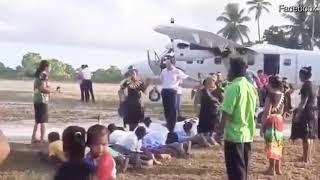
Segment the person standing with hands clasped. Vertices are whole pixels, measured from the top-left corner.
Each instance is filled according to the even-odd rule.
[[[248,174],[249,158],[251,150],[251,144],[253,140],[255,132],[255,116],[257,92],[254,86],[245,78],[247,66],[246,65],[242,58],[230,59],[230,67],[228,75],[228,79],[230,80],[231,84],[226,87],[225,94],[221,109],[223,113],[222,117],[222,121],[215,137],[216,141],[221,144],[224,133],[224,144],[225,160],[228,177],[229,180],[248,180]]]

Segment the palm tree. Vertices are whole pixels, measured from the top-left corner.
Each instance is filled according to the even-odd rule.
[[[243,36],[245,36],[249,42],[248,31],[249,33],[249,28],[245,25],[242,23],[250,21],[250,17],[242,15],[244,14],[244,9],[239,10],[239,4],[235,3],[229,3],[225,8],[225,12],[221,13],[223,14],[217,18],[217,21],[222,21],[226,23],[225,27],[218,31],[218,34],[222,34],[225,38],[230,39],[236,42],[240,39],[242,44],[244,43]]]
[[[318,33],[317,30],[319,31],[318,28],[316,29],[316,25],[319,20],[320,13],[318,11],[316,12],[310,12],[309,14],[309,18],[308,22],[309,22],[312,29],[311,39],[312,43],[312,50],[314,45],[316,38],[315,40],[315,35],[319,34]],[[298,4],[302,4],[306,6],[310,6],[312,7],[319,6],[320,2],[320,0],[299,0],[298,3]]]
[[[252,6],[249,9],[249,13],[253,10],[255,10],[255,20],[257,21],[258,27],[258,34],[259,42],[261,41],[260,32],[260,18],[263,11],[265,11],[269,13],[269,8],[268,10],[267,6],[271,6],[273,5],[269,2],[262,0],[252,0],[247,2],[247,6],[248,5]]]
[[[308,15],[308,13],[303,11],[304,12],[296,12],[298,11],[295,12],[282,14],[282,16],[290,21],[291,21],[292,24],[291,25],[287,25],[281,26],[284,28],[290,31],[286,32],[293,38],[298,39],[300,39],[300,42],[302,42],[302,45],[304,49],[312,49],[311,37],[312,31],[311,33],[310,23]]]

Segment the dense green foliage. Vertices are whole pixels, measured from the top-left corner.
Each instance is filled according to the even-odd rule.
[[[252,45],[265,41],[272,44],[288,48],[297,49],[302,49],[311,50],[315,46],[318,46],[320,49],[320,11],[312,12],[300,12],[282,13],[283,18],[290,20],[288,24],[281,26],[272,26],[264,31],[262,40],[260,40],[260,19],[263,12],[269,12],[268,8],[272,5],[269,0],[250,0],[246,3],[248,7],[248,12],[255,11],[254,17],[257,22],[258,32],[258,36],[259,40],[255,42],[250,41],[248,36],[249,28],[244,24],[250,20],[250,18],[244,15],[244,9],[241,9],[237,3],[230,3],[226,5],[225,10],[217,19],[217,21],[225,22],[225,26],[217,33],[222,35],[223,37],[230,39],[236,42],[240,40],[243,45]],[[296,6],[320,6],[320,0],[298,0]],[[244,38],[242,37],[246,37],[248,41],[244,43]],[[314,42],[314,46],[313,45],[312,41]]]
[[[93,81],[98,82],[108,82],[113,83],[118,82],[122,80],[122,75],[120,69],[115,66],[110,66],[109,68],[105,70],[106,69],[99,69],[93,73]]]
[[[23,56],[21,64],[14,69],[7,67],[0,61],[0,79],[32,79],[39,64],[43,60],[40,54],[30,52]],[[63,62],[56,59],[47,59],[50,63],[50,79],[58,81],[72,81],[76,79],[76,73],[75,68],[68,64],[63,63]],[[103,83],[115,83],[120,82],[123,78],[119,69],[115,66],[111,66],[107,69],[100,69],[93,73],[93,81]]]

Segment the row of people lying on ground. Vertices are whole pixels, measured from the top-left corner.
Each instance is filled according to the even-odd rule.
[[[190,156],[191,144],[197,144],[204,147],[208,147],[215,144],[215,142],[212,136],[213,132],[196,134],[199,128],[197,119],[190,119],[177,123],[175,132],[177,133],[178,139],[176,143],[166,144],[166,140],[168,132],[167,128],[161,124],[152,122],[150,118],[145,118],[143,126],[139,126],[132,132],[125,131],[123,128],[111,124],[107,127],[98,124],[90,127],[87,132],[82,127],[73,126],[66,128],[63,133],[61,141],[59,134],[55,132],[51,132],[48,136],[49,141],[48,154],[41,153],[41,159],[54,163],[62,164],[56,175],[56,180],[72,179],[79,175],[79,180],[81,180],[80,174],[75,173],[82,169],[82,173],[91,172],[96,175],[105,176],[116,177],[116,171],[125,172],[128,167],[139,168],[146,166],[159,165],[163,161],[167,161],[173,158],[186,158]],[[85,134],[87,134],[87,140],[85,143]],[[89,150],[86,151],[86,145]],[[102,156],[104,160],[101,160]]]

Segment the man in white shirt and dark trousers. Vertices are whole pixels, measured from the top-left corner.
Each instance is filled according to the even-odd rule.
[[[81,71],[83,79],[83,81],[82,81],[85,94],[85,100],[87,103],[90,99],[90,95],[91,95],[92,101],[95,102],[95,99],[93,91],[93,84],[91,79],[92,75],[90,69],[89,70],[88,65],[83,65],[82,67],[82,71]]]
[[[169,131],[166,143],[167,144],[173,143],[178,141],[178,139],[176,133],[174,133],[175,126],[177,118],[177,109],[176,105],[177,97],[177,91],[179,87],[179,85],[184,79],[188,78],[188,76],[180,70],[175,67],[174,64],[174,59],[171,57],[166,60],[166,68],[161,72],[160,77],[160,78],[162,89],[161,93],[163,106],[164,108],[164,114],[166,119],[167,125],[167,127]]]

